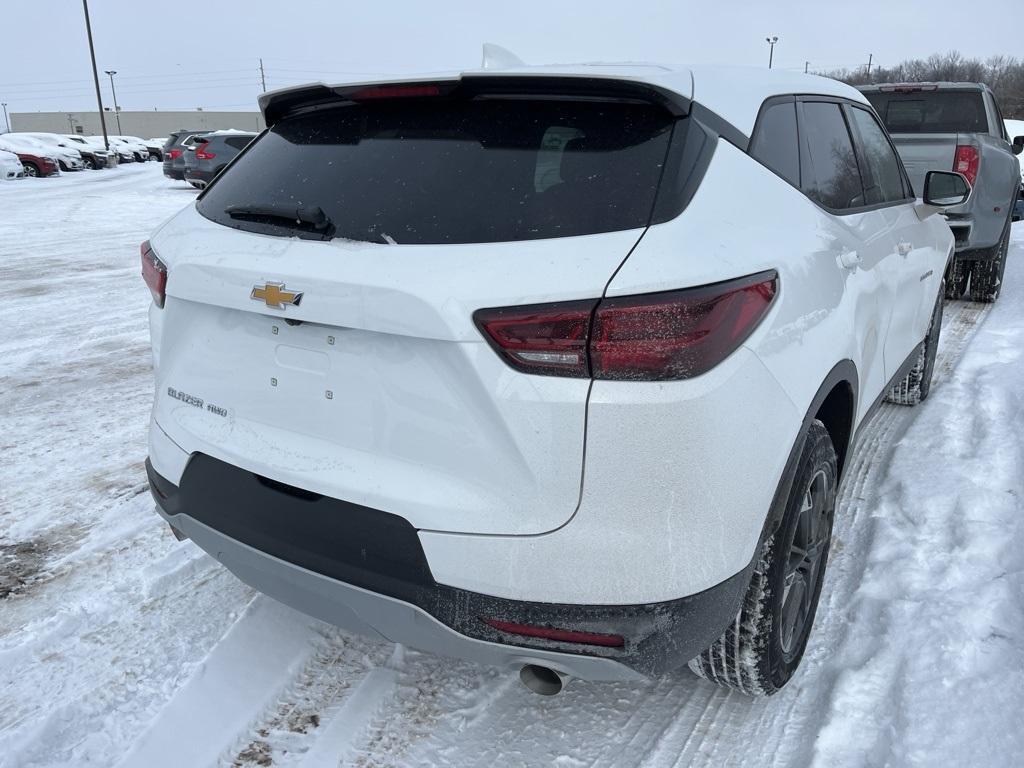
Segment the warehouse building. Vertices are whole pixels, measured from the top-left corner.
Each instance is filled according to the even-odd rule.
[[[191,130],[208,130],[231,129],[257,131],[262,130],[265,125],[259,112],[215,111],[194,110],[190,111],[123,111],[119,112],[120,126],[118,130],[118,117],[112,112],[105,113],[108,134],[121,134],[144,138],[165,137],[172,131],[183,128]],[[10,114],[11,130],[17,132],[47,132],[63,134],[76,133],[87,135],[100,135],[102,131],[98,111],[85,112],[30,112],[14,113]]]

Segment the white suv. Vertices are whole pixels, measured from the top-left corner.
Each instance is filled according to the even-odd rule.
[[[754,70],[576,66],[474,71],[410,82],[306,86],[264,94],[259,101],[269,127],[189,206],[158,229],[142,249],[143,272],[154,299],[150,315],[157,384],[150,434],[149,477],[160,515],[249,584],[308,613],[360,633],[481,662],[516,667],[533,690],[555,692],[566,674],[593,680],[623,680],[683,667],[749,693],[771,694],[786,683],[799,661],[811,627],[827,556],[836,490],[857,430],[886,393],[909,405],[927,396],[937,342],[944,272],[954,241],[938,210],[966,200],[969,186],[959,174],[932,175],[923,201],[915,199],[902,164],[863,95],[832,80]]]

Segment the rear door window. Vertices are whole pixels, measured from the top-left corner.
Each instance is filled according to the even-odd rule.
[[[847,125],[839,104],[830,102],[803,102],[802,106],[801,137],[802,181],[801,188],[812,199],[829,209],[841,211],[864,206],[865,202],[861,174]]]
[[[225,143],[229,146],[238,150],[242,150],[253,140],[254,136],[233,136],[225,138]]]
[[[865,189],[865,203],[869,205],[897,202],[909,198],[908,191],[905,187],[901,161],[874,116],[864,109],[849,106],[848,111],[854,130]]]
[[[978,91],[961,90],[937,91],[914,91],[906,93],[886,92],[873,92],[865,94],[881,118],[890,133],[927,133],[988,132],[988,122],[982,93]]]
[[[796,105],[794,101],[772,103],[762,112],[751,143],[750,155],[796,187],[800,187],[800,168]]]
[[[676,118],[660,107],[643,103],[496,98],[431,101],[386,101],[345,106],[283,119],[260,137],[230,170],[209,187],[197,206],[202,215],[228,226],[286,236],[296,234],[296,225],[264,212],[299,207],[320,209],[333,226],[333,236],[360,241],[407,244],[480,243],[570,236],[639,228],[649,224]]]

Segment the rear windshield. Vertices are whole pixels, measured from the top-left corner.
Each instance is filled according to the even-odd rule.
[[[197,206],[202,215],[226,226],[278,235],[303,235],[304,222],[283,220],[281,212],[300,208],[317,212],[324,235],[377,243],[421,244],[478,243],[560,237],[645,227],[649,222],[675,119],[660,107],[640,103],[490,99],[390,102],[345,106],[282,120],[261,137],[206,192]]]
[[[890,133],[928,133],[989,132],[982,93],[978,91],[958,91],[925,91],[905,93],[867,93],[867,97],[882,119]]]

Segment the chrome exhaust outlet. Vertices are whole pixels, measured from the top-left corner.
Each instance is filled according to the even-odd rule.
[[[567,675],[547,667],[531,664],[527,664],[520,669],[520,680],[528,689],[537,694],[545,696],[552,696],[560,693],[569,680]]]

